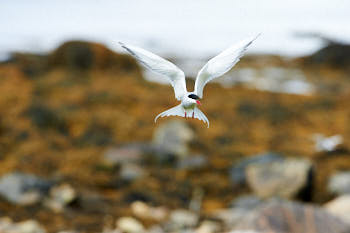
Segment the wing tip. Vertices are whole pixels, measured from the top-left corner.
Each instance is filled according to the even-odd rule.
[[[158,119],[159,118],[163,117],[162,113],[161,113],[157,115],[154,120],[154,123],[156,123]]]
[[[261,36],[262,34],[262,32],[259,32],[254,38],[254,40]]]

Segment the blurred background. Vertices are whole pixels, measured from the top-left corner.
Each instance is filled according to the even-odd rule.
[[[345,0],[248,1],[210,0],[191,1],[81,0],[72,1],[13,0],[1,2],[0,9],[0,108],[0,233],[82,233],[193,232],[197,233],[234,232],[284,232],[350,233],[350,35],[350,2]],[[187,88],[192,91],[197,71],[212,57],[233,44],[261,32],[261,36],[249,47],[247,53],[229,73],[206,86],[201,108],[210,121],[210,128],[198,120],[171,117],[153,121],[157,114],[177,104],[171,87],[164,78],[145,70],[119,47],[118,41],[138,46],[158,54],[173,62],[187,74]]]

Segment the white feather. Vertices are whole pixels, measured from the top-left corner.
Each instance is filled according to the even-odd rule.
[[[209,121],[205,115],[199,108],[195,107],[194,110],[194,117],[200,120],[202,120],[205,124],[206,122],[208,129],[209,127]]]
[[[177,116],[185,117],[185,111],[181,104],[178,105],[163,112],[157,115],[154,121],[156,122],[159,117]]]
[[[152,71],[160,74],[166,76],[174,89],[176,99],[181,100],[182,96],[187,93],[186,87],[185,76],[184,72],[172,63],[152,53],[140,48],[134,46],[126,45],[120,42],[119,42],[122,47],[128,52],[144,66]]]
[[[156,116],[154,121],[156,122],[159,117],[178,116],[182,117],[186,117],[191,118],[192,114],[194,113],[193,117],[202,121],[207,124],[208,129],[209,127],[209,121],[202,111],[196,107],[195,106],[193,110],[185,110],[182,106],[181,104],[178,105],[161,113]]]
[[[230,70],[240,59],[244,54],[247,48],[260,34],[252,38],[244,40],[239,43],[232,46],[221,53],[207,62],[199,72],[196,79],[194,92],[201,98],[203,97],[203,90],[205,85],[210,81],[216,78],[221,76]]]

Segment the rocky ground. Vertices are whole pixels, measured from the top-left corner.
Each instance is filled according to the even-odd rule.
[[[194,232],[198,233],[223,232],[350,232],[350,130],[349,126],[350,108],[349,51],[346,45],[330,45],[312,56],[293,60],[269,55],[245,56],[237,67],[219,82],[206,86],[202,109],[210,121],[209,130],[201,121],[174,118],[162,119],[156,124],[152,121],[158,113],[176,104],[171,87],[149,82],[143,79],[143,72],[133,59],[125,55],[116,54],[99,44],[80,42],[67,42],[48,55],[14,53],[10,60],[0,64],[0,215],[0,232],[105,232]],[[193,81],[188,80],[189,89],[193,88]]]

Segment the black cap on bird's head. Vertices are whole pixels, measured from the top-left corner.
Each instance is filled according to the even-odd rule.
[[[197,101],[195,102],[199,105],[201,105],[201,102],[198,100],[200,99],[197,95],[193,94],[189,94],[191,95],[188,95],[188,97],[193,99]]]
[[[191,95],[188,95],[188,97],[196,100],[200,99],[197,95],[193,94],[189,94]]]

